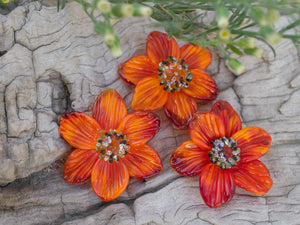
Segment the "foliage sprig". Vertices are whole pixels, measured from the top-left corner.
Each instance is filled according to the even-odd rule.
[[[276,57],[276,53],[273,45],[277,44],[282,38],[290,39],[298,47],[300,43],[299,25],[300,27],[300,1],[298,0],[231,0],[157,0],[93,0],[90,2],[83,0],[74,0],[83,6],[84,10],[91,19],[95,25],[95,31],[104,37],[104,39],[113,56],[117,57],[121,55],[120,41],[113,29],[113,24],[118,20],[128,16],[150,16],[158,22],[152,24],[153,27],[163,27],[170,37],[175,37],[193,44],[197,44],[204,48],[210,46],[222,57],[228,60],[228,65],[237,73],[241,73],[241,63],[236,60],[230,60],[233,53],[239,56],[244,55],[252,55],[257,57],[261,57],[263,53],[262,49],[255,46],[255,40],[259,40],[268,45]],[[285,27],[280,30],[276,30],[275,25],[281,15],[288,16],[290,23]],[[214,19],[209,23],[203,22],[203,19],[207,17],[207,12],[214,13]],[[65,7],[65,0],[57,0],[57,4],[58,10]],[[102,14],[101,18],[95,16],[95,10]],[[298,29],[295,33],[289,31]],[[233,65],[239,65],[238,69]]]

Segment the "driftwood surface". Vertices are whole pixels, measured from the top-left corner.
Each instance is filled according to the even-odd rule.
[[[115,88],[129,106],[132,95],[133,87],[120,80],[116,73],[118,65],[132,56],[145,54],[145,44],[147,36],[153,28],[149,28],[150,19],[125,19],[115,24],[116,33],[120,36],[124,54],[119,58],[113,59],[100,36],[94,32],[92,23],[78,4],[72,2],[58,14],[55,7],[46,7],[37,2],[18,7],[6,16],[0,15],[0,51],[7,51],[0,59],[0,224],[65,224],[114,224],[118,225],[147,224],[186,224],[193,225],[200,224],[279,225],[300,224],[300,68],[295,46],[289,41],[283,39],[276,47],[278,56],[275,60],[271,51],[264,45],[265,51],[263,60],[244,55],[240,60],[246,65],[247,71],[239,76],[233,75],[226,67],[224,62],[215,55],[212,63],[206,71],[215,78],[220,92],[218,99],[228,100],[241,116],[244,126],[257,126],[265,129],[271,134],[273,141],[269,153],[261,158],[270,171],[274,184],[271,190],[265,196],[257,196],[239,188],[231,202],[222,208],[210,209],[204,203],[199,192],[199,177],[182,177],[170,168],[169,159],[171,152],[184,141],[189,139],[188,131],[176,129],[166,118],[162,110],[157,111],[163,121],[162,129],[150,143],[159,153],[163,161],[164,167],[162,174],[148,181],[131,179],[127,190],[117,199],[107,203],[100,200],[94,193],[89,182],[76,185],[65,182],[62,176],[63,163],[72,148],[58,135],[58,119],[61,114],[74,110],[90,113],[92,104],[99,93],[108,87]],[[198,110],[209,110],[213,103],[203,105],[199,103]],[[287,18],[282,18],[278,26],[288,23]]]

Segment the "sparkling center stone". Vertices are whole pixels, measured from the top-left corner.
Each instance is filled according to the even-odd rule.
[[[208,154],[211,162],[218,165],[221,169],[228,169],[234,167],[240,160],[240,148],[237,147],[237,142],[232,138],[227,137],[224,137],[211,141],[212,146],[211,150]]]
[[[163,61],[159,63],[158,73],[159,77],[158,78],[160,81],[160,85],[164,85],[164,90],[168,91],[169,92],[179,91],[183,88],[184,89],[189,87],[188,82],[192,81],[193,76],[188,69],[188,64],[185,64],[183,59],[178,59],[171,56],[169,56],[166,61]]]
[[[122,135],[122,133],[115,130],[110,129],[108,133],[102,130],[99,132],[103,135],[101,137],[97,139],[97,143],[95,149],[97,151],[99,151],[99,158],[104,158],[105,161],[109,161],[109,163],[113,163],[114,161],[118,162],[120,157],[122,158],[126,155],[130,148],[130,145],[128,144],[129,140],[127,139],[126,138],[126,134]]]

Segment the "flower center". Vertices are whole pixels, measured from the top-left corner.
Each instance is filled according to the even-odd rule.
[[[240,148],[237,147],[237,142],[231,137],[225,137],[214,140],[211,141],[212,146],[211,150],[208,154],[211,162],[218,165],[221,169],[228,169],[234,167],[240,160]]]
[[[125,139],[127,135],[122,135],[122,132],[118,132],[115,130],[110,129],[108,133],[102,130],[99,132],[103,135],[101,137],[97,139],[97,143],[95,149],[97,151],[99,151],[99,158],[104,158],[104,160],[110,162],[108,163],[113,163],[114,161],[119,162],[119,158],[121,157],[122,158],[126,155],[130,148],[130,145],[128,144],[129,140]]]
[[[168,91],[169,92],[180,91],[181,88],[185,89],[189,87],[188,82],[192,81],[193,76],[188,69],[188,64],[185,64],[183,59],[178,59],[171,56],[169,56],[166,61],[161,61],[159,64],[158,73],[159,77],[158,78],[160,81],[160,85],[164,85],[164,90]]]

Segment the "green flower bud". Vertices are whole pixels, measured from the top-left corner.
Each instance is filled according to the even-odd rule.
[[[241,48],[245,49],[246,48],[254,48],[255,46],[255,38],[250,37],[248,38],[243,38],[238,41],[237,45]]]
[[[262,48],[255,47],[253,48],[248,48],[244,49],[245,54],[254,56],[260,58],[262,57],[263,53],[264,52]]]
[[[280,19],[280,15],[279,11],[271,9],[272,10],[268,10],[266,18],[268,23],[273,24],[278,21],[279,17]]]
[[[229,30],[227,29],[222,29],[221,31],[220,29],[218,36],[219,34],[219,39],[223,41],[228,41],[230,38],[231,34]]]
[[[107,45],[111,45],[115,43],[116,37],[114,33],[106,33],[104,36],[104,40]]]
[[[239,75],[245,71],[245,68],[243,64],[236,59],[232,58],[231,57],[228,61],[228,65],[232,70],[232,71],[238,75]]]
[[[253,8],[251,12],[252,19],[257,23],[261,25],[262,26],[266,25],[267,24],[266,15],[265,17],[265,12],[260,8]]]
[[[113,57],[116,58],[122,55],[122,51],[120,47],[120,42],[118,37],[116,35],[115,37],[115,41],[112,45],[108,45],[108,46]]]
[[[224,29],[228,26],[229,22],[228,16],[228,12],[227,8],[223,7],[219,7],[217,10],[216,14],[217,16],[217,21],[218,27]]]
[[[121,49],[119,45],[119,47],[115,46],[114,46],[110,48],[110,51],[113,57],[116,58],[122,55],[123,54]]]
[[[97,8],[103,13],[107,13],[111,11],[111,7],[110,2],[109,2],[106,0],[99,0],[97,3]]]
[[[134,4],[133,7],[133,16],[140,16],[147,17],[151,16],[152,12],[152,9],[149,7],[138,4]]]
[[[279,33],[275,32],[271,33],[266,36],[267,41],[272,44],[274,45],[277,44],[281,41],[281,35]]]
[[[134,12],[133,5],[131,4],[119,4],[115,5],[112,9],[112,12],[115,16],[120,17],[128,17],[133,15],[133,10]]]

